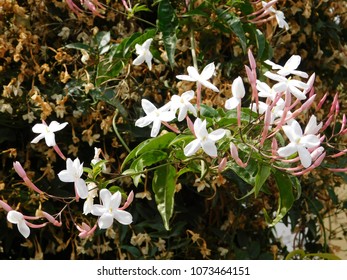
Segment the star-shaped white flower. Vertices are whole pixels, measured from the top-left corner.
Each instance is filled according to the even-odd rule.
[[[98,220],[98,224],[101,229],[106,229],[112,226],[114,219],[120,223],[124,225],[128,225],[132,223],[132,215],[124,210],[120,210],[121,197],[121,193],[118,191],[113,194],[107,189],[102,189],[100,192],[100,196],[101,204],[94,204],[91,213],[96,216],[100,217]]]
[[[190,156],[196,153],[200,147],[204,150],[205,153],[212,157],[216,157],[217,155],[217,148],[215,144],[215,142],[219,140],[224,137],[225,133],[225,129],[218,129],[210,133],[209,134],[206,128],[206,120],[202,121],[201,119],[197,118],[194,123],[194,132],[197,139],[194,140],[187,145],[184,149],[184,153],[186,156]]]
[[[277,94],[273,88],[270,88],[270,87],[267,83],[263,82],[259,81],[261,80],[256,80],[256,87],[258,91],[258,95],[259,97],[270,98],[272,100],[274,100]]]
[[[241,100],[245,95],[245,90],[243,82],[241,77],[239,76],[233,81],[232,86],[232,93],[233,97],[229,98],[226,102],[225,104],[225,108],[230,110],[235,108],[239,105],[241,104]]]
[[[275,9],[275,8],[272,7],[272,5],[268,7],[267,8],[268,4],[268,3],[264,1],[262,1],[262,5],[263,7],[267,7],[266,9],[268,11],[274,14],[275,14],[276,20],[280,28],[285,28],[287,30],[289,29],[289,25],[288,24],[285,20],[285,17],[283,12]]]
[[[133,62],[132,64],[135,65],[139,65],[146,61],[147,64],[150,71],[152,67],[152,60],[153,56],[149,49],[151,44],[153,40],[152,38],[148,39],[141,45],[137,44],[135,46],[136,53],[138,56]]]
[[[265,60],[264,62],[271,66],[273,70],[280,70],[276,72],[282,76],[286,76],[290,75],[290,74],[299,76],[304,78],[308,78],[308,74],[307,73],[302,71],[296,70],[299,65],[301,61],[301,57],[298,55],[292,55],[285,64],[284,66],[283,66],[276,64],[269,60]]]
[[[40,135],[39,135],[32,140],[31,143],[38,143],[41,139],[45,138],[45,141],[48,147],[51,147],[56,146],[55,137],[54,131],[55,132],[56,132],[63,129],[68,123],[66,122],[60,124],[56,121],[52,121],[49,125],[48,127],[44,120],[42,124],[35,124],[31,130],[35,133],[40,133]]]
[[[295,120],[291,121],[290,125],[286,125],[282,127],[284,131],[290,142],[287,146],[278,149],[279,156],[283,157],[287,157],[292,155],[297,152],[299,156],[301,162],[304,167],[307,168],[312,164],[312,160],[310,152],[306,149],[318,147],[320,144],[320,140],[318,136],[311,134],[303,135],[303,133],[299,123]]]
[[[276,119],[281,118],[284,112],[285,102],[284,100],[280,98],[277,102],[272,108],[270,114],[270,120],[269,124],[272,125]],[[261,101],[259,101],[258,104],[259,114],[264,114],[267,110],[270,105],[267,104]],[[251,110],[255,112],[257,112],[255,103],[252,103],[250,106]],[[292,112],[287,112],[288,117],[291,113]]]
[[[178,95],[173,95],[171,98],[170,104],[170,108],[175,114],[177,110],[179,110],[178,119],[178,121],[182,121],[187,116],[188,112],[192,113],[195,117],[197,116],[197,112],[195,108],[190,102],[194,97],[194,92],[195,91],[192,90],[185,92],[180,96]]]
[[[148,126],[148,125],[152,123],[151,137],[155,137],[158,135],[161,125],[162,121],[166,122],[171,121],[175,118],[175,114],[173,111],[169,111],[170,107],[170,104],[167,104],[162,107],[158,109],[149,101],[145,99],[142,99],[141,103],[143,109],[146,114],[146,116],[140,118],[135,122],[135,126],[142,127]]]
[[[7,219],[10,223],[15,224],[16,224],[20,233],[27,239],[30,234],[30,229],[28,225],[27,226],[26,221],[24,218],[23,214],[17,211],[13,210],[10,210],[7,215]]]
[[[293,94],[297,99],[302,100],[306,99],[306,90],[307,90],[309,86],[305,83],[301,81],[290,78],[287,78],[283,76],[276,74],[267,71],[264,75],[269,78],[273,80],[278,82],[273,87],[274,91],[277,93],[285,92],[287,91]]]
[[[72,182],[74,183],[75,191],[77,196],[85,200],[88,196],[88,189],[85,182],[81,177],[83,173],[83,162],[81,165],[79,158],[76,158],[73,162],[69,157],[66,162],[66,170],[63,170],[57,174],[59,178],[62,182]]]
[[[188,75],[177,75],[176,78],[182,80],[186,81],[197,82],[206,87],[216,92],[219,92],[219,89],[211,83],[208,80],[214,75],[215,71],[215,66],[213,62],[204,67],[200,75],[196,68],[192,66],[188,66],[187,69]]]

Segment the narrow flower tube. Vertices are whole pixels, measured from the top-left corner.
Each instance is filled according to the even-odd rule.
[[[51,223],[55,226],[59,227],[62,226],[62,223],[56,220],[53,216],[46,212],[39,209],[36,212],[36,216],[39,217],[43,217],[45,218]]]
[[[318,104],[316,109],[317,111],[320,110],[324,103],[328,95],[328,93],[325,93],[325,94],[321,99]]]
[[[122,207],[119,208],[119,210],[123,210],[129,207],[129,206],[132,202],[134,198],[134,193],[132,190],[129,194],[125,203]]]
[[[231,154],[232,157],[239,166],[244,168],[247,167],[247,163],[243,163],[241,159],[239,157],[237,148],[235,144],[231,142],[230,144],[230,148]]]
[[[225,168],[227,164],[227,157],[223,157],[218,166],[218,172],[221,173]]]
[[[28,178],[26,173],[21,164],[17,161],[13,163],[13,166],[16,172],[24,181],[25,185],[36,192],[40,194],[43,193],[39,188],[37,188],[35,184]]]
[[[0,207],[4,209],[4,210],[8,212],[12,210],[13,210],[8,204],[1,200],[0,201]]]

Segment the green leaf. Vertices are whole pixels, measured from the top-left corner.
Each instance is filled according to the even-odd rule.
[[[152,184],[152,188],[155,195],[155,198],[158,210],[163,220],[164,226],[166,230],[169,230],[169,221],[173,213],[174,203],[174,199],[176,180],[176,169],[170,165],[165,165],[167,166],[162,166],[155,170],[153,179]]]
[[[65,48],[74,49],[80,50],[84,50],[88,52],[88,53],[92,52],[92,48],[89,46],[85,44],[81,43],[72,43],[67,45],[66,44]]]
[[[217,14],[218,16],[224,23],[239,39],[241,45],[244,52],[246,52],[247,45],[247,41],[244,29],[243,28],[240,18],[234,14],[233,14],[221,9],[217,9]]]
[[[163,36],[164,46],[167,53],[168,59],[172,68],[175,62],[174,56],[176,48],[176,44],[177,40],[176,31],[177,31],[179,22],[174,9],[171,4],[169,0],[161,0],[158,6],[158,28],[160,32],[162,32]]]
[[[279,190],[279,199],[278,208],[275,219],[271,222],[269,220],[270,224],[269,226],[273,226],[279,222],[285,216],[292,206],[294,202],[294,198],[292,186],[292,182],[289,175],[285,173],[275,170],[273,173],[277,186]]]
[[[204,104],[201,104],[201,110],[200,112],[201,116],[209,118],[214,118],[219,116],[218,111],[212,107]]]
[[[263,33],[258,29],[255,30],[255,31],[257,46],[258,50],[258,54],[257,55],[259,59],[261,58],[265,49],[266,45],[266,39]]]
[[[100,50],[106,46],[108,44],[109,44],[111,38],[110,36],[110,32],[108,31],[102,31],[98,33],[97,32],[95,39],[99,49]]]
[[[135,170],[135,173],[142,172],[143,172],[145,168],[161,161],[167,158],[167,153],[164,152],[160,150],[152,150],[145,153],[141,154],[138,158],[133,161],[130,167],[130,169]],[[138,185],[141,180],[141,178],[142,174],[138,174],[133,176],[132,175],[135,186],[139,186]]]
[[[259,164],[258,166],[258,170],[257,174],[255,178],[255,187],[254,185],[255,197],[257,197],[259,193],[259,192],[271,173],[271,169],[270,166],[262,164]]]
[[[121,168],[122,170],[126,165],[127,163],[136,157],[148,151],[155,150],[162,150],[167,148],[169,144],[175,137],[175,133],[171,132],[164,134],[155,138],[148,139],[141,143],[130,152],[123,162]]]
[[[227,125],[237,124],[238,121],[237,116],[237,111],[235,110],[230,110],[226,112],[225,116],[224,116],[217,122],[220,127],[229,126]],[[241,111],[241,122],[249,123],[251,121],[257,118],[257,113],[253,112],[251,109],[247,108],[242,108]]]

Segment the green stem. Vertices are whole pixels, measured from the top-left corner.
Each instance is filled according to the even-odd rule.
[[[124,140],[121,136],[117,128],[115,121],[119,111],[117,110],[119,109],[116,109],[115,114],[113,118],[112,123],[114,131],[117,136],[119,140],[122,144],[123,146],[127,151],[129,154],[131,151],[129,147],[128,147]]]

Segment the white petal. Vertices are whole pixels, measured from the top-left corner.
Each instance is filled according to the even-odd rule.
[[[136,65],[141,65],[145,60],[145,56],[143,55],[139,55],[138,57],[133,60],[132,64],[138,66]]]
[[[50,131],[53,132],[55,132],[63,129],[63,128],[69,123],[65,122],[61,124],[60,124],[56,121],[52,121],[49,126],[48,125]]]
[[[207,80],[211,78],[213,75],[215,71],[215,66],[213,62],[204,67],[203,71],[202,71],[201,75],[200,75],[203,80]]]
[[[90,196],[88,196],[84,203],[83,208],[83,214],[86,215],[90,213],[91,213],[93,206],[93,198]]]
[[[152,58],[153,58],[152,54],[148,51],[145,56],[145,60],[147,65],[148,65],[149,70],[153,69],[152,68]]]
[[[140,118],[135,122],[135,126],[142,127],[143,127],[147,126],[153,122],[153,117],[151,116],[147,116]]]
[[[276,64],[273,62],[269,60],[265,60],[264,62],[269,65],[272,66],[272,69],[280,69],[283,67],[280,65]]]
[[[198,139],[196,139],[191,142],[184,148],[184,152],[185,156],[190,156],[196,153],[201,146],[200,140]]]
[[[146,99],[142,99],[141,102],[142,107],[144,111],[146,114],[147,115],[148,115],[154,111],[157,110],[156,106],[148,100]]]
[[[196,68],[192,66],[188,66],[187,69],[188,75],[196,81],[198,81],[200,78],[200,76],[197,69]]]
[[[302,137],[303,134],[300,124],[295,120],[294,119],[290,126],[292,127],[293,131],[298,137]]]
[[[288,87],[287,83],[285,82],[280,82],[276,84],[273,87],[274,92],[277,93],[281,93],[286,91]]]
[[[187,116],[188,108],[187,106],[182,106],[179,111],[178,118],[177,118],[179,122],[183,121],[186,117]]]
[[[180,80],[195,82],[197,81],[197,80],[187,75],[177,75],[176,78]]]
[[[272,80],[274,80],[280,82],[287,82],[287,78],[284,77],[280,75],[272,73],[268,71],[264,73],[264,75]]]
[[[159,133],[161,127],[161,123],[160,119],[155,119],[153,122],[151,133],[151,137],[156,137]]]
[[[200,79],[199,82],[200,83],[204,86],[216,92],[219,92],[219,89],[211,83],[208,81]]]
[[[185,92],[181,95],[181,99],[182,98],[186,101],[191,101],[189,100],[193,99],[195,94],[193,90],[190,90]]]
[[[216,157],[217,155],[217,150],[216,146],[214,142],[209,140],[206,140],[201,143],[202,148],[205,152],[207,154],[212,157]]]
[[[307,149],[300,145],[298,145],[298,152],[300,160],[302,164],[305,168],[308,168],[312,163],[312,159],[310,154]]]
[[[288,144],[287,146],[279,148],[278,151],[279,156],[283,157],[287,157],[290,156],[296,152],[297,152],[297,145],[293,143]]]
[[[225,104],[225,108],[229,110],[234,109],[240,104],[241,100],[235,97],[231,97],[233,98],[228,98],[230,99],[226,100]]]
[[[306,97],[305,93],[296,88],[296,87],[289,85],[290,92],[294,95],[297,99],[302,100],[306,99]]]
[[[62,170],[62,171],[58,173],[58,175],[59,179],[63,182],[74,182],[75,179],[72,173],[67,170]]]
[[[111,196],[110,203],[110,208],[114,209],[118,209],[120,205],[122,197],[120,192],[118,191],[116,192]]]
[[[95,204],[92,206],[91,213],[96,216],[101,216],[107,211],[106,207],[102,206],[104,205],[97,204]]]
[[[215,142],[219,140],[224,137],[224,136],[226,132],[224,129],[218,129],[214,131],[209,134],[208,138]]]
[[[197,124],[196,126],[194,122],[194,128],[195,134],[198,139],[200,139],[204,138],[208,136],[208,133],[206,127],[206,120],[205,120],[201,122],[200,118],[199,120],[200,120]]]
[[[7,215],[7,219],[10,223],[17,224],[21,221],[25,220],[24,219],[23,214],[17,211],[13,210],[9,211]]]
[[[153,40],[152,38],[148,39],[142,44],[142,46],[144,49],[149,50],[151,44]]]
[[[41,139],[45,138],[45,135],[43,134],[41,134],[39,135],[32,140],[31,143],[35,143],[34,144],[38,143]]]
[[[292,55],[285,64],[284,67],[285,68],[291,70],[295,70],[299,66],[301,61],[301,57],[298,55]]]
[[[322,123],[321,122],[319,126],[317,126],[317,118],[313,115],[311,115],[311,116],[308,123],[307,124],[304,131],[304,134],[316,134],[318,132],[322,125]]]
[[[102,189],[99,194],[100,198],[101,201],[103,205],[107,208],[109,208],[110,203],[112,194],[111,193],[108,189]]]
[[[320,145],[320,141],[318,137],[318,136],[311,134],[310,135],[306,135],[302,137],[300,143],[304,145],[305,147],[310,148],[318,147]]]
[[[113,212],[114,218],[115,219],[120,223],[124,225],[128,225],[132,223],[133,219],[132,220],[132,215],[128,212],[121,210],[117,210]]]
[[[26,224],[24,220],[20,222],[17,225],[19,232],[24,236],[22,237],[28,238],[30,234],[30,229],[27,224]]]
[[[46,144],[48,147],[52,147],[56,145],[55,139],[55,135],[54,133],[50,131],[51,132],[47,132],[45,135],[45,140]]]
[[[47,125],[43,124],[36,124],[32,127],[32,131],[35,133],[45,133],[47,130]]]
[[[167,122],[172,121],[175,117],[175,115],[173,111],[168,111],[164,112],[161,112],[159,118],[160,121],[164,121]]]
[[[243,98],[245,95],[245,90],[243,82],[241,77],[239,76],[233,81],[232,86],[232,92],[233,96],[239,99]]]
[[[114,216],[110,213],[104,213],[98,220],[98,224],[101,229],[106,229],[112,226],[114,218]]]
[[[75,182],[75,186],[78,196],[82,198],[82,199],[86,199],[88,196],[88,189],[84,180],[80,178],[78,178]]]

